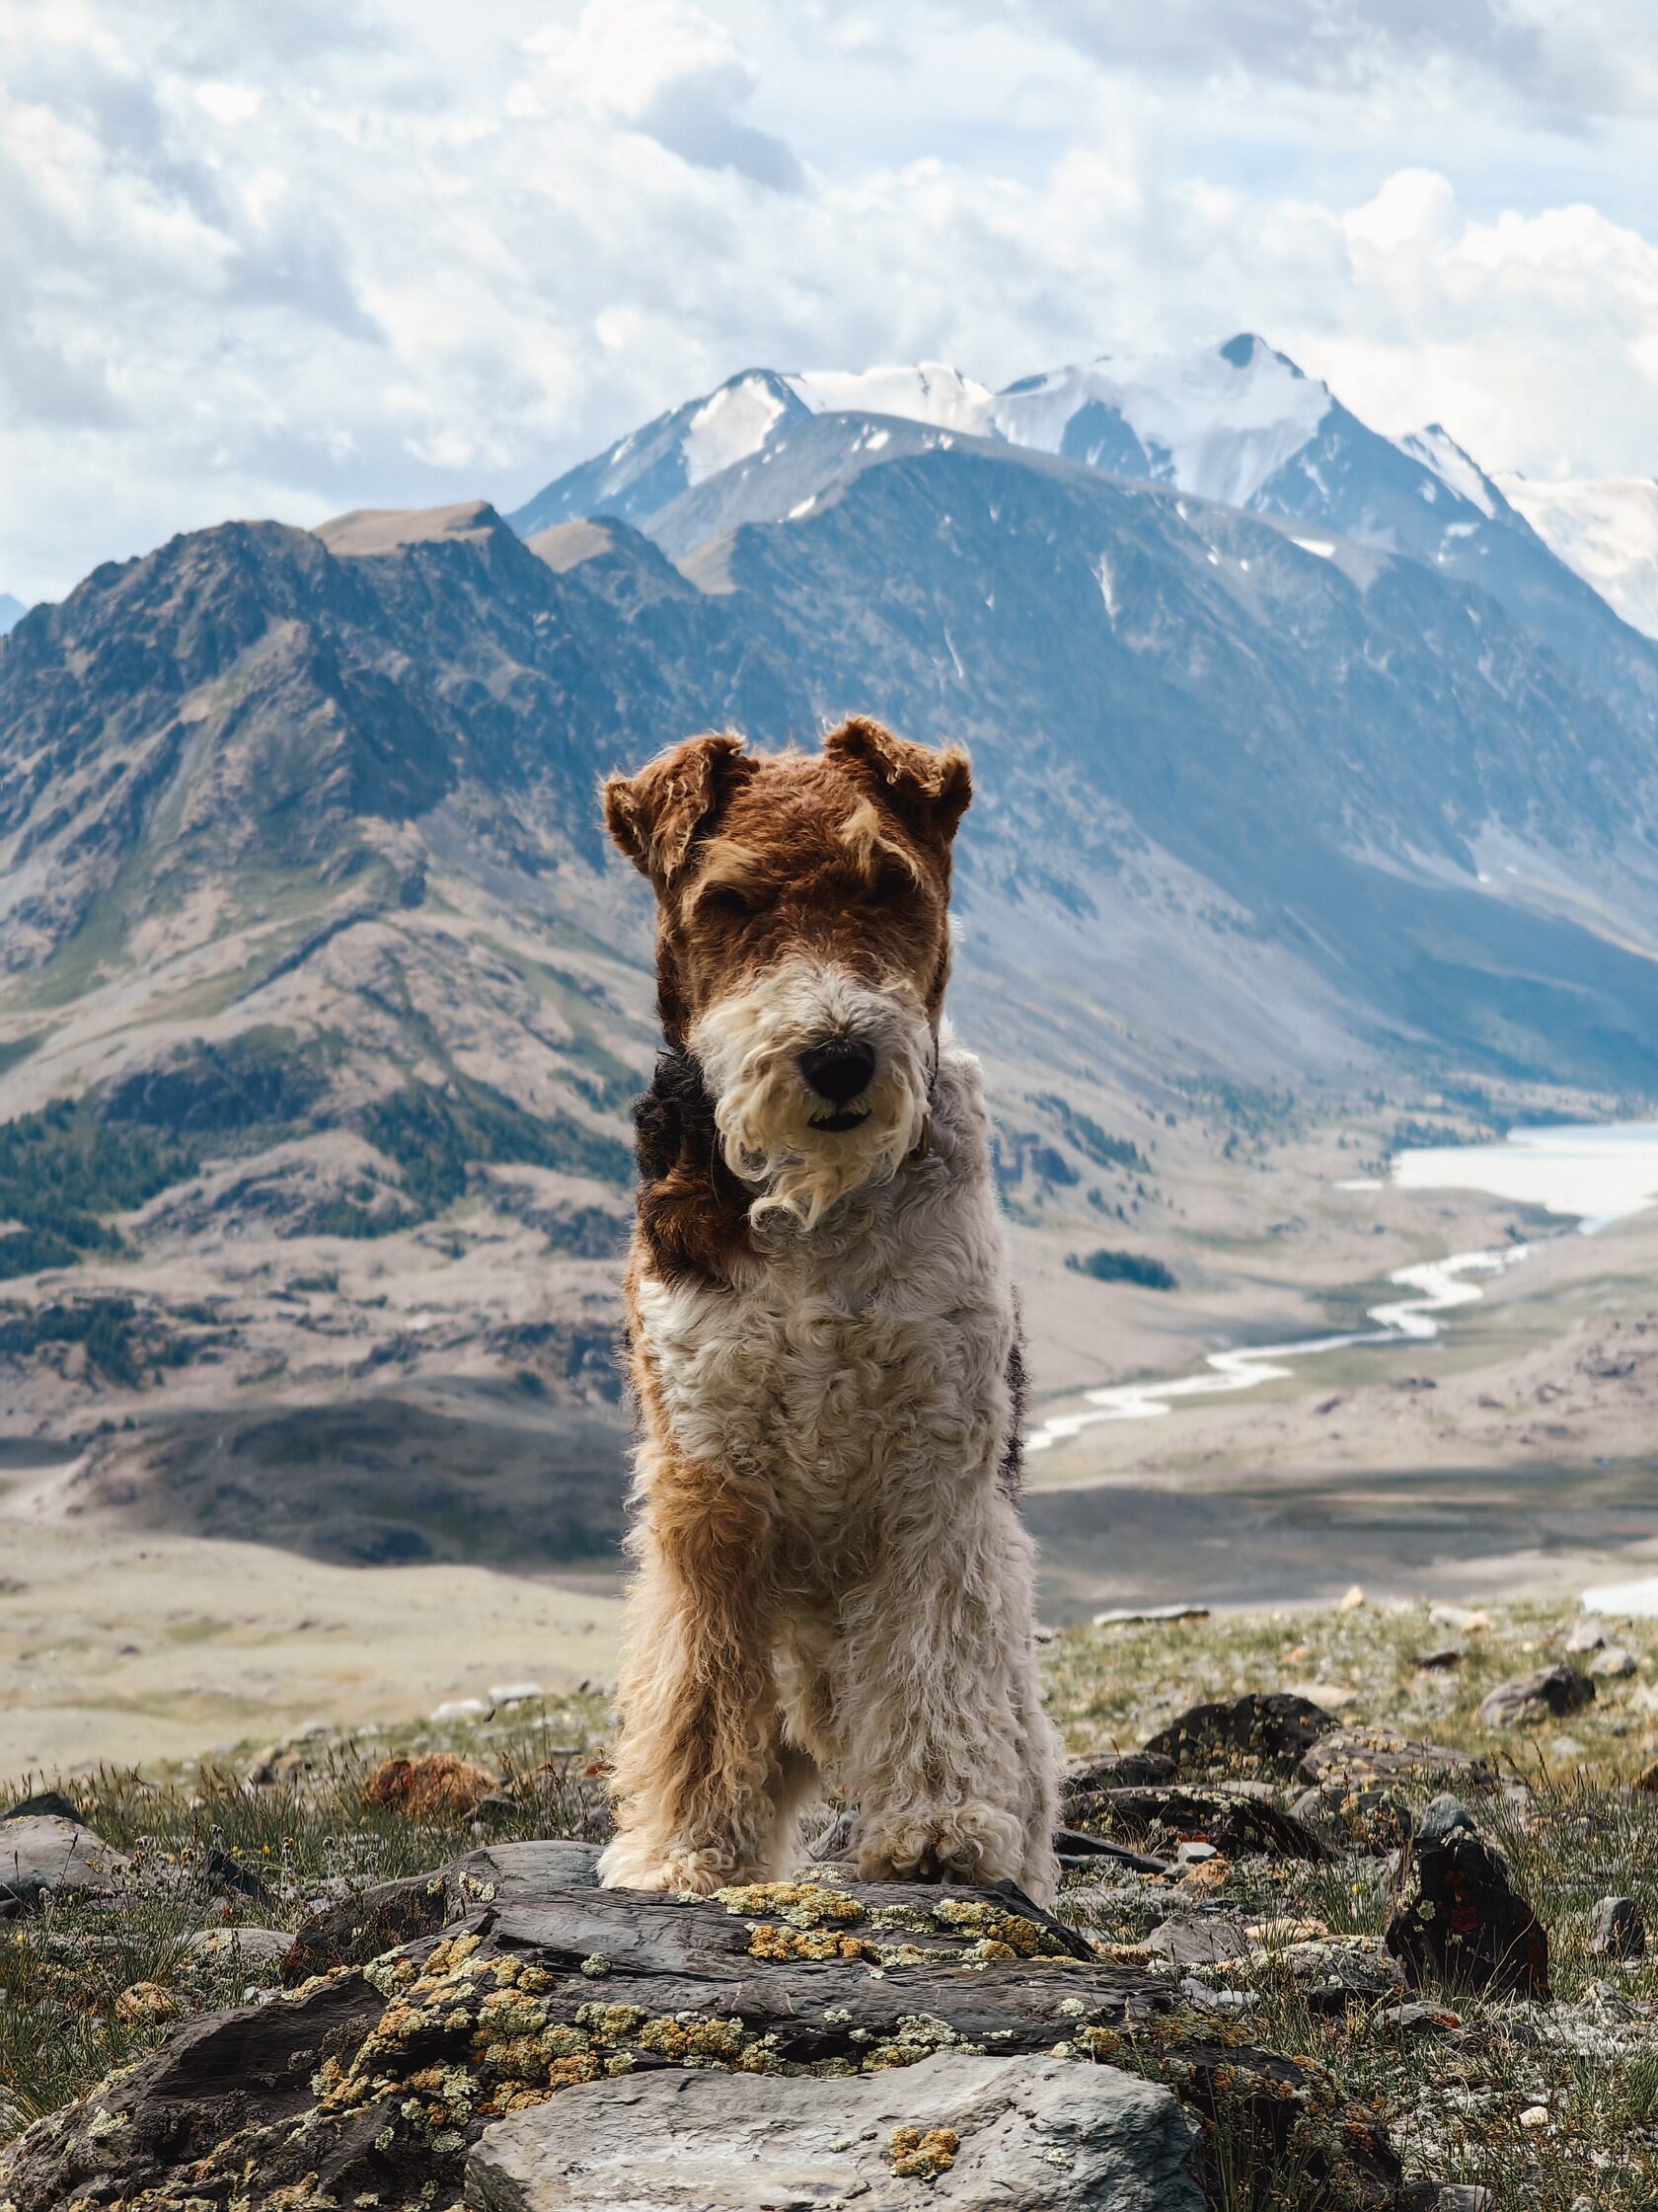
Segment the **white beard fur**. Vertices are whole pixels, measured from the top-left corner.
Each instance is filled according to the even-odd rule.
[[[804,1230],[815,1230],[839,1199],[861,1185],[885,1183],[917,1145],[926,1127],[934,1042],[922,996],[906,978],[872,987],[841,969],[796,956],[764,973],[746,990],[720,1000],[699,1019],[688,1039],[715,1104],[715,1116],[727,1164],[735,1175],[758,1188],[750,1218],[756,1225],[770,1213],[784,1214]],[[873,1047],[877,1064],[869,1086],[851,1106],[867,1114],[860,1127],[838,1131],[814,1130],[812,1121],[831,1108],[804,1081],[798,1066],[799,1053],[835,1033],[857,1037]]]

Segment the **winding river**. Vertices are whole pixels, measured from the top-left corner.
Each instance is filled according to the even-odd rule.
[[[1658,1123],[1563,1125],[1516,1130],[1499,1143],[1403,1150],[1393,1161],[1392,1182],[1408,1189],[1472,1188],[1575,1219],[1580,1232],[1590,1235],[1658,1201]],[[1387,1280],[1407,1295],[1370,1308],[1368,1330],[1208,1354],[1204,1371],[1174,1380],[1103,1387],[1085,1392],[1082,1410],[1049,1417],[1025,1439],[1027,1452],[1040,1453],[1097,1423],[1159,1417],[1181,1400],[1245,1391],[1292,1374],[1289,1362],[1358,1345],[1431,1339],[1442,1330],[1439,1316],[1482,1297],[1481,1281],[1524,1261],[1533,1247],[1519,1243],[1398,1268]],[[1347,1189],[1380,1188],[1372,1180],[1338,1184]]]

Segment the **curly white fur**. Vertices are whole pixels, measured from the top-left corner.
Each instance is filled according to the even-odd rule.
[[[717,1001],[697,1023],[689,1040],[709,1086],[727,1162],[736,1176],[760,1188],[750,1215],[756,1222],[770,1212],[786,1214],[805,1230],[815,1229],[831,1206],[850,1189],[888,1181],[918,1142],[925,1126],[933,1037],[920,994],[906,977],[872,987],[840,968],[795,956],[766,971],[746,989]],[[876,1065],[869,1087],[850,1106],[867,1116],[860,1127],[833,1132],[813,1128],[826,1104],[803,1080],[798,1063],[800,1052],[834,1034],[858,1037],[875,1049]]]

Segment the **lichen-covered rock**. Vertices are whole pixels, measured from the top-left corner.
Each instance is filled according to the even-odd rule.
[[[1498,1777],[1489,1762],[1469,1753],[1411,1738],[1382,1726],[1339,1728],[1319,1737],[1303,1756],[1299,1770],[1303,1779],[1314,1786],[1337,1784],[1352,1788],[1375,1783],[1439,1781],[1470,1790],[1495,1789]]]
[[[738,2079],[705,2072],[610,2080],[569,2091],[553,2114],[534,2109],[488,2128],[466,2165],[466,2202],[485,2212],[703,2212],[716,2204],[736,2212],[851,2201],[876,2212],[922,2201],[945,2207],[1018,2206],[1020,2212],[1202,2212],[1203,2198],[1192,2170],[1193,2130],[1170,2092],[1105,2066],[1082,2067],[1054,2058],[991,2058],[939,2053],[900,2074],[839,2080]]]
[[[935,2055],[1104,2064],[1168,2086],[1202,2125],[1201,2169],[1212,2175],[1240,2140],[1327,2179],[1332,2207],[1388,2207],[1399,2171],[1381,2133],[1316,2065],[1215,2038],[1187,2041],[1173,1977],[1108,1958],[1013,1888],[803,1880],[735,1886],[709,1898],[677,1898],[565,1885],[552,1843],[479,1852],[400,1890],[402,1911],[460,1915],[362,1963],[336,1963],[274,2000],[181,2025],[154,2054],[33,2127],[0,2156],[0,2202],[20,2212],[57,2212],[79,2200],[167,2212],[236,2212],[250,2204],[300,2212],[341,2212],[368,2199],[382,2212],[456,2202],[468,2152],[492,2122],[539,2107],[584,2084],[716,2074],[815,2087],[904,2075]],[[910,2107],[892,2173],[910,2187],[942,2184],[951,2118]],[[359,1945],[379,1906],[358,1898],[328,1941]],[[569,1881],[591,1884],[590,1857],[580,1858]]]
[[[1454,1796],[1436,1797],[1421,1818],[1405,1869],[1400,1901],[1386,1931],[1387,1947],[1399,1959],[1410,1986],[1548,1998],[1548,1939],[1530,1904],[1512,1888],[1506,1862],[1480,1835],[1470,1814]]]
[[[1338,1725],[1335,1716],[1304,1697],[1291,1693],[1249,1693],[1230,1702],[1202,1703],[1188,1710],[1148,1741],[1146,1752],[1171,1759],[1180,1773],[1192,1773],[1213,1765],[1254,1765],[1285,1773],[1293,1772],[1312,1745]]]
[[[1075,1825],[1159,1852],[1185,1839],[1210,1843],[1229,1859],[1257,1854],[1316,1861],[1331,1856],[1326,1846],[1301,1822],[1263,1798],[1237,1792],[1175,1788],[1109,1788],[1085,1793],[1069,1810]]]

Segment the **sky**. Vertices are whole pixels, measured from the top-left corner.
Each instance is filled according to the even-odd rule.
[[[1546,477],[1658,474],[1658,8],[1644,0],[0,0],[0,591],[58,597],[93,567],[233,515],[310,523],[356,505],[421,505],[484,495],[506,508],[638,422],[750,365],[802,370],[937,358],[996,385],[1075,358],[1195,347],[1256,330],[1386,432],[1439,420],[1489,468]]]

